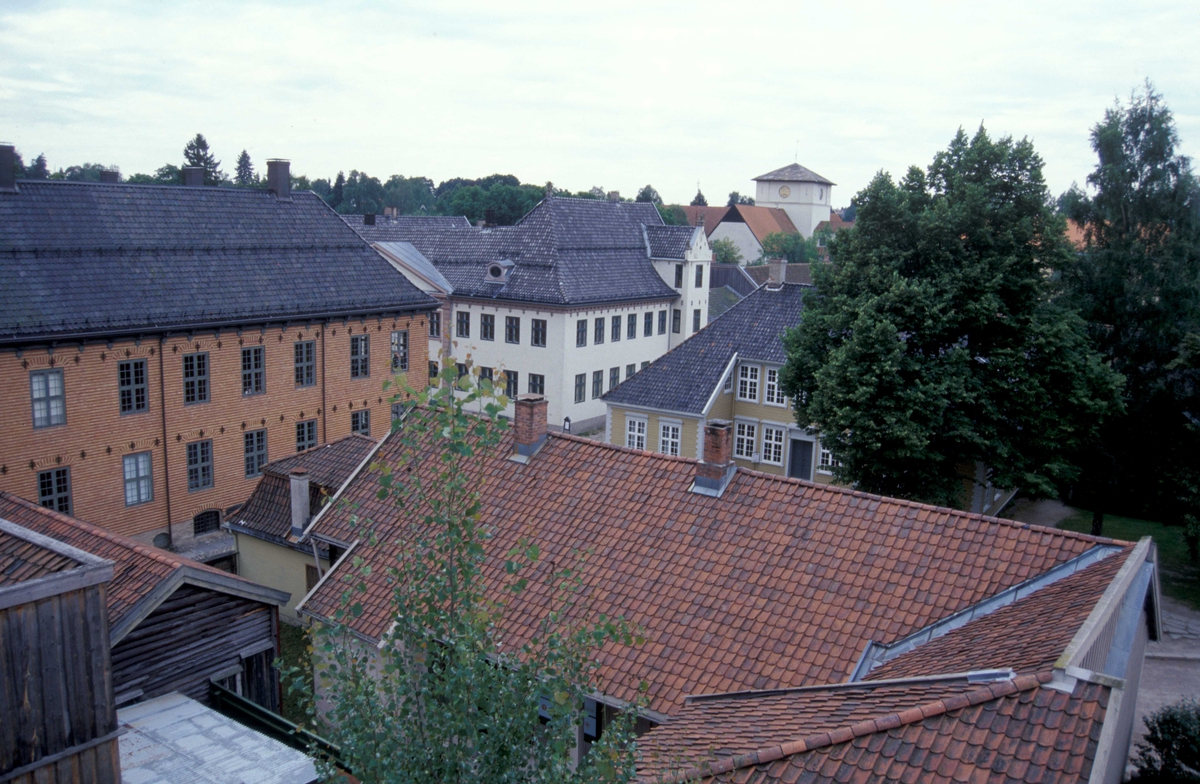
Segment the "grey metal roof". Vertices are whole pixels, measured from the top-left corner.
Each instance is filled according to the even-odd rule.
[[[699,332],[603,396],[606,403],[631,405],[700,415],[735,351],[740,359],[783,363],[786,359],[781,334],[800,322],[804,286],[788,284],[776,289],[760,288],[744,298]]]
[[[747,295],[762,284],[748,274],[745,268],[740,265],[732,264],[713,264],[710,268],[710,288],[729,287],[742,296]]]
[[[811,182],[828,185],[837,185],[828,179],[797,163],[793,163],[754,178],[753,181],[778,181],[801,182]]]
[[[653,268],[648,255],[646,229],[664,225],[653,204],[553,197],[542,201],[512,227],[447,229],[411,221],[378,222],[373,226],[351,224],[369,242],[396,241],[409,242],[444,275],[458,297],[481,298],[556,305],[594,304],[644,299],[674,299],[678,297]],[[486,270],[492,262],[508,259],[515,265],[503,285],[489,282]]]
[[[650,257],[656,259],[684,259],[686,253],[692,242],[696,229],[689,226],[658,226],[652,225],[646,227],[647,244]]]
[[[437,302],[412,284],[354,232],[312,192],[295,192],[288,202],[265,190],[22,180],[16,193],[0,193],[0,275],[6,283],[0,291],[0,342],[26,342],[283,319],[432,308]]]
[[[434,265],[409,242],[375,242],[374,246],[394,257],[440,288],[448,294],[453,294],[453,286],[437,269]]]

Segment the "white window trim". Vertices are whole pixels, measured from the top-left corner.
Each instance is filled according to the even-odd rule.
[[[781,425],[776,425],[765,423],[760,425],[762,444],[761,454],[763,463],[779,466],[783,466],[787,455],[789,446],[788,427]],[[767,440],[766,434],[768,430],[779,432],[783,438],[778,445],[781,448],[779,452],[780,456],[778,461],[768,459]]]
[[[735,423],[733,437],[733,456],[738,459],[754,461],[759,455],[758,449],[761,430],[761,425],[759,421],[746,419],[735,419]],[[747,427],[754,428],[753,434],[749,437],[751,442],[750,447],[749,454],[739,453],[738,446],[742,437],[738,435],[738,427]]]
[[[683,421],[679,419],[660,418],[658,421],[658,452],[662,454],[671,454],[664,451],[662,434],[664,427],[675,427],[678,431],[678,436],[676,440],[677,451],[671,456],[682,456],[683,452],[682,447]]]
[[[736,383],[736,399],[741,402],[747,402],[758,403],[760,398],[763,374],[761,366],[752,364],[744,364],[739,366],[738,371],[738,377]],[[751,384],[754,389],[754,396],[743,396],[742,388],[744,380],[748,390]],[[749,378],[750,371],[755,371],[753,379]],[[746,377],[743,376],[744,372]]]
[[[762,384],[763,390],[762,395],[763,405],[782,408],[787,408],[787,397],[783,394],[779,384],[779,373],[782,368],[764,368],[763,373]],[[780,402],[773,402],[768,399],[767,391],[769,384],[769,373],[775,373],[775,382],[776,396]]]
[[[638,449],[645,451],[648,432],[648,418],[643,416],[633,416],[627,415],[625,427],[625,446],[629,448]],[[639,446],[635,443],[631,443],[631,439],[641,438],[641,445]],[[633,426],[640,424],[640,434],[636,432],[637,429]]]

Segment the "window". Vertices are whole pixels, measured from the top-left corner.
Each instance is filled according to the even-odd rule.
[[[441,311],[434,311],[429,314],[428,336],[432,338],[441,338]]]
[[[71,495],[70,468],[58,468],[38,473],[38,500],[41,505],[65,514],[71,514]]]
[[[315,341],[299,341],[294,344],[294,381],[296,387],[306,387],[315,385]]]
[[[783,464],[785,433],[784,429],[770,426],[763,426],[762,461],[779,466]]]
[[[732,390],[733,379],[733,375],[734,374],[730,373],[725,376],[723,387],[723,394],[729,394]]]
[[[683,286],[684,274],[684,264],[675,264],[675,280],[674,287],[680,290]]]
[[[391,366],[393,371],[407,371],[409,364],[409,334],[407,330],[391,332]]]
[[[665,309],[658,312],[658,334],[662,335],[666,333],[667,317],[667,312]]]
[[[317,446],[317,423],[315,419],[301,421],[296,423],[296,452],[302,452]]]
[[[622,318],[618,315],[614,315],[611,320],[611,342],[617,342],[621,340],[622,326]]]
[[[461,378],[467,375],[467,366],[463,363],[456,363],[455,367],[456,367],[457,378]]]
[[[627,315],[627,324],[626,335],[627,339],[632,340],[637,337],[637,315],[632,313]]]
[[[261,346],[242,348],[241,356],[242,368],[242,392],[243,396],[262,394],[265,390],[264,348]]]
[[[260,475],[262,466],[267,462],[267,432],[264,428],[245,432],[243,436],[244,444],[244,471],[246,479]]]
[[[547,322],[543,319],[532,319],[531,345],[535,347],[545,347],[547,339]]]
[[[609,369],[609,390],[611,390],[620,384],[620,367],[614,367]]]
[[[188,443],[186,448],[187,460],[188,492],[195,491],[213,487],[212,441],[209,440]]]
[[[599,399],[603,393],[603,370],[597,370],[593,372],[592,379],[592,399]]]
[[[648,311],[644,314],[643,321],[643,337],[649,337],[653,335],[653,323],[654,317],[653,312]]]
[[[42,428],[65,424],[65,400],[62,369],[33,371],[30,376],[34,428]]]
[[[663,454],[674,456],[679,456],[680,452],[680,424],[661,423],[660,426],[659,451]]]
[[[739,369],[739,377],[737,399],[752,402],[758,402],[759,392],[759,375],[760,367],[753,365],[741,365]]]
[[[456,313],[456,337],[470,337],[470,315],[469,311],[465,311]]]
[[[311,592],[316,586],[320,578],[319,570],[312,564],[305,564],[305,574],[306,592]]]
[[[511,344],[520,344],[520,318],[509,316],[505,318],[505,342]]]
[[[695,271],[695,288],[703,288],[703,276],[704,268],[702,264],[697,264]]]
[[[841,466],[840,461],[834,459],[831,451],[822,444],[819,453],[818,472],[825,474],[832,474],[835,468]]]
[[[391,403],[391,420],[393,423],[404,418],[410,406],[404,403]]]
[[[605,317],[596,317],[594,324],[594,333],[593,342],[598,345],[604,343],[605,337]]]
[[[541,374],[534,374],[530,373],[528,381],[528,392],[531,394],[538,394],[540,395],[545,393],[545,377]]]
[[[519,393],[519,372],[506,369],[505,374],[506,391],[505,392],[506,396],[513,400]]]
[[[672,333],[677,334],[681,332],[681,309],[673,309],[672,314]]]
[[[640,366],[640,370],[644,370],[650,365],[650,361],[643,361]]]
[[[482,366],[479,369],[479,376],[480,380],[486,380],[490,382],[494,381],[494,373],[493,368]]]
[[[701,327],[701,309],[693,309],[692,329],[693,333],[699,331]]]
[[[370,376],[370,354],[369,335],[361,335],[351,336],[350,367],[351,378],[365,378]]]
[[[785,398],[779,385],[778,378],[779,373],[778,369],[771,368],[765,371],[764,402],[768,404],[777,405],[781,406],[785,404]]]
[[[193,532],[194,536],[198,536],[220,530],[221,519],[219,510],[206,510],[196,515],[193,519]]]
[[[481,314],[480,319],[480,339],[487,341],[494,341],[495,337],[495,316],[492,314]]]
[[[630,448],[641,450],[645,450],[646,446],[646,438],[647,422],[643,419],[628,418],[626,426],[626,446]]]
[[[756,443],[757,429],[757,425],[749,423],[737,422],[735,430],[735,445],[734,453],[735,457],[747,459],[752,459],[754,455],[754,451]]]
[[[144,412],[148,410],[146,363],[145,359],[120,361],[118,364],[119,398],[120,414]]]
[[[631,378],[636,372],[636,363],[631,363],[626,366],[625,375],[626,379]]]
[[[366,436],[370,435],[370,409],[363,409],[361,410],[352,412],[351,417],[351,424],[352,432]]]
[[[581,403],[585,401],[586,397],[586,373],[580,373],[575,376],[575,390],[574,403]]]
[[[151,452],[142,452],[123,456],[123,461],[125,505],[130,506],[138,505],[151,501],[153,497],[152,485]]]
[[[440,370],[438,362],[432,360],[428,362],[428,382],[431,384],[435,384],[439,376]]]
[[[587,319],[581,319],[577,321],[577,328],[576,341],[577,347],[583,347],[587,345]]]
[[[209,359],[207,351],[183,355],[183,379],[184,401],[185,405],[189,405],[209,402]]]

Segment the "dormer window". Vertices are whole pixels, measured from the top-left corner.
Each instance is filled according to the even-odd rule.
[[[486,269],[485,280],[489,283],[502,284],[506,283],[513,267],[516,265],[510,260],[505,259],[490,263]]]

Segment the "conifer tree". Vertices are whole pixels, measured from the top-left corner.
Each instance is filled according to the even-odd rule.
[[[237,159],[235,176],[234,180],[237,185],[243,187],[249,187],[256,184],[258,179],[247,151],[244,148]]]
[[[224,175],[220,169],[220,161],[216,160],[210,151],[208,143],[203,134],[197,133],[195,137],[186,144],[183,153],[185,161],[187,166],[201,167],[205,168],[204,185],[219,185],[224,179]]]

